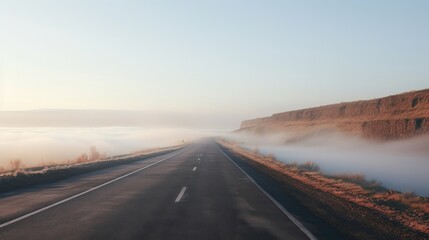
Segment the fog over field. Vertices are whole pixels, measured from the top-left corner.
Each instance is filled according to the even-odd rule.
[[[75,127],[71,128],[1,128],[0,143],[1,148],[0,155],[0,166],[4,167],[8,167],[9,161],[13,159],[21,159],[26,166],[32,166],[43,165],[49,163],[60,163],[75,159],[82,153],[88,153],[89,147],[96,146],[99,151],[110,156],[125,154],[147,149],[176,145],[181,144],[183,139],[186,143],[214,133],[213,130],[209,130],[176,128],[154,128],[132,127],[116,127],[82,128]]]
[[[218,131],[226,131],[216,129],[234,129],[242,116],[224,114],[220,117],[210,113],[201,113],[154,111],[104,110],[68,110],[58,109],[56,110],[7,111],[0,111],[0,167],[8,167],[9,162],[14,159],[21,159],[26,166],[43,165],[47,163],[58,163],[73,160],[83,153],[88,153],[90,146],[95,146],[100,153],[105,153],[109,156],[131,153],[145,149],[175,145],[187,141],[192,141],[201,137],[212,135],[216,135]]]
[[[429,136],[420,137],[406,140],[394,141],[384,143],[361,139],[361,138],[342,135],[338,133],[326,133],[306,138],[296,142],[290,143],[284,142],[292,136],[285,134],[258,136],[242,133],[228,135],[227,138],[238,142],[244,147],[253,151],[256,149],[261,153],[265,155],[272,154],[278,160],[287,163],[303,163],[309,161],[317,163],[320,167],[322,172],[328,174],[356,173],[363,174],[370,180],[374,179],[382,183],[383,186],[404,192],[413,191],[420,195],[429,196],[429,189],[427,184],[429,181],[429,175],[427,171],[429,168]]]
[[[54,128],[42,127],[2,127],[0,138],[0,167],[8,167],[9,161],[13,159],[21,159],[26,166],[36,166],[54,162],[59,163],[73,160],[82,153],[87,153],[90,146],[96,146],[99,151],[110,156],[125,154],[147,149],[174,145],[195,140],[200,138],[219,135],[238,142],[246,148],[253,151],[257,148],[259,152],[265,155],[273,154],[276,159],[288,163],[303,163],[309,161],[315,162],[320,166],[323,173],[330,174],[355,173],[364,174],[369,180],[374,179],[381,182],[383,186],[401,191],[413,191],[424,196],[429,196],[429,189],[427,188],[429,163],[428,136],[384,143],[366,140],[356,137],[347,136],[337,133],[326,133],[306,138],[296,142],[285,143],[293,135],[283,134],[277,134],[258,136],[243,133],[237,134],[227,134],[228,130],[178,128],[112,127],[98,127],[94,128],[78,127],[58,127]]]

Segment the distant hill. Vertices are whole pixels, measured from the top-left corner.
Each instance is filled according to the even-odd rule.
[[[297,132],[301,134],[313,134],[320,131],[334,131],[339,130],[346,133],[360,135],[368,138],[387,139],[392,139],[407,138],[423,134],[429,132],[429,89],[424,90],[409,92],[371,100],[349,102],[279,113],[273,114],[272,116],[248,120],[242,122],[239,131],[250,131],[258,133],[285,131]]]

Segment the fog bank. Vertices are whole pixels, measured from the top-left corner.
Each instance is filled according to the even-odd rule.
[[[26,166],[32,166],[41,165],[52,162],[58,163],[76,159],[82,153],[87,153],[90,146],[95,146],[101,152],[111,156],[130,153],[146,149],[175,145],[182,143],[182,139],[187,142],[213,134],[213,130],[167,128],[116,127],[89,128],[0,128],[1,133],[0,138],[0,167],[7,167],[11,159],[21,159]]]
[[[429,196],[429,188],[427,184],[429,180],[429,136],[426,136],[405,140],[381,143],[343,135],[336,133],[325,133],[309,137],[293,143],[286,143],[286,140],[290,139],[293,135],[285,134],[258,136],[250,134],[241,133],[228,135],[225,137],[238,142],[244,147],[253,151],[256,147],[263,155],[273,154],[276,159],[288,163],[303,163],[309,161],[317,163],[320,167],[322,172],[328,174],[355,173],[363,174],[369,179],[374,179],[382,183],[383,186],[404,192],[413,191],[422,196]]]

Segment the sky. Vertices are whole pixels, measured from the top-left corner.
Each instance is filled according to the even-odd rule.
[[[234,114],[247,117],[258,117],[278,112],[339,102],[374,98],[429,87],[429,1],[338,0],[316,1],[142,1],[16,0],[10,1],[0,0],[0,110],[7,111],[45,109],[93,109],[163,111],[218,114]]]

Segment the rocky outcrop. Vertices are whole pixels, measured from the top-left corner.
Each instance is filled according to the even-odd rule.
[[[268,117],[254,119],[243,121],[239,130],[266,131],[293,130],[306,132],[324,129],[338,129],[342,131],[362,135],[369,138],[388,139],[394,139],[411,137],[429,132],[429,89],[405,93],[372,100],[349,102],[293,111],[274,114]]]

